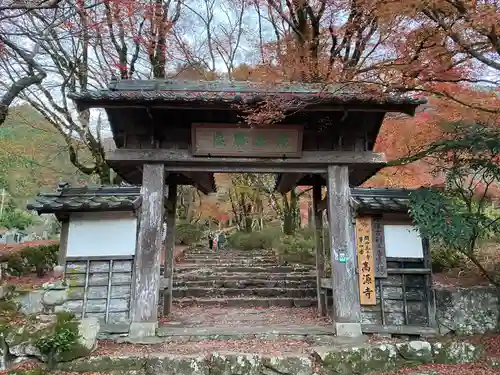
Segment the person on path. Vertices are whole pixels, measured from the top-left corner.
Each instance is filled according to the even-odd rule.
[[[214,236],[212,232],[213,231],[209,231],[208,233],[209,249],[213,249],[213,244]]]

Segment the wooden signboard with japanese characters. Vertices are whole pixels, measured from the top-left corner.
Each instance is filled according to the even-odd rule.
[[[239,126],[236,124],[208,124],[196,123],[192,125],[192,143],[193,147],[192,151],[194,156],[216,156],[239,157],[261,157],[265,158],[274,157],[290,157],[297,158],[301,156],[302,146],[303,126],[299,125],[273,125],[258,127]]]
[[[373,241],[374,245],[374,250],[375,278],[388,278],[387,267],[387,260],[385,250],[384,227],[379,217],[373,217],[373,233],[374,237]]]
[[[357,249],[358,271],[360,294],[360,301],[361,305],[376,305],[374,257],[373,228],[372,217],[367,216],[356,217],[356,241]]]

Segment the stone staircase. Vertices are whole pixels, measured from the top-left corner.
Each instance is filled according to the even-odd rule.
[[[177,305],[187,305],[210,306],[218,305],[234,307],[269,307],[273,306],[288,307],[308,307],[316,305],[316,286],[315,271],[313,267],[301,265],[300,266],[280,265],[272,251],[262,250],[245,251],[229,250],[189,249],[184,253],[183,260],[175,266],[174,273],[173,303]]]

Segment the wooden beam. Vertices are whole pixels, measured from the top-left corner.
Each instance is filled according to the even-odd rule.
[[[328,207],[328,193],[327,195],[324,199],[320,201],[317,207],[317,208],[319,211],[323,211],[327,209]],[[356,200],[351,196],[350,199],[350,206],[352,209],[352,213],[355,215],[358,208],[358,204]]]
[[[162,245],[162,230],[164,206],[164,193],[165,169],[162,164],[145,164],[143,168],[143,179],[141,191],[142,199],[136,254],[134,261],[134,287],[131,302],[131,315],[130,336],[138,337],[155,335],[158,322],[158,305],[160,281],[160,268]]]
[[[350,202],[349,171],[348,166],[328,166],[328,176],[327,185],[331,255],[333,291],[333,321],[336,335],[355,337],[362,335],[361,326],[361,311],[359,297],[359,289],[356,272],[356,250],[354,240],[354,227],[351,214]]]
[[[248,169],[253,167],[267,168],[271,171],[275,170],[292,171],[296,173],[302,173],[295,168],[302,168],[305,173],[316,173],[310,170],[314,168],[321,170],[317,173],[324,173],[329,164],[356,166],[380,164],[385,165],[386,161],[384,153],[341,151],[304,151],[301,158],[261,158],[239,157],[212,157],[194,156],[187,150],[151,149],[117,149],[107,153],[107,161],[112,165],[122,163],[134,164],[155,163],[163,163],[169,172],[184,171],[216,171],[220,168]]]
[[[322,213],[316,209],[317,204],[321,201],[321,185],[316,183],[313,187],[313,205],[314,227],[316,262],[317,284],[318,311],[321,316],[327,316],[326,295],[321,287],[321,280],[324,276],[325,270],[324,264],[323,243],[323,226]]]
[[[120,110],[126,108],[149,109],[176,110],[176,112],[180,110],[199,111],[213,110],[228,111],[235,111],[228,105],[224,105],[208,102],[202,102],[195,105],[191,103],[173,102],[163,102],[160,104],[153,103],[146,105],[128,103],[124,101],[117,102],[113,100],[111,101],[102,100],[101,102],[92,102],[79,100],[79,106],[80,110],[91,108],[100,108]],[[295,113],[296,112],[347,112],[368,112],[372,113],[376,112],[383,113],[391,112],[400,113],[404,113],[413,116],[418,105],[385,104],[361,105],[348,104],[310,104],[305,107],[290,108],[288,111]]]
[[[280,193],[286,193],[290,191],[295,187],[297,183],[305,174],[301,173],[285,173],[280,176],[280,180],[278,185],[275,189]]]
[[[172,311],[173,276],[174,260],[175,234],[175,230],[177,194],[177,185],[171,184],[168,188],[168,201],[173,209],[169,210],[167,213],[167,230],[165,242],[165,249],[166,253],[165,257],[164,278],[168,279],[166,287],[163,291],[163,315],[166,316],[170,315]]]
[[[190,179],[195,187],[199,190],[205,194],[214,193],[216,190],[213,185],[212,181],[213,175],[212,173],[194,172],[183,172],[182,174]]]

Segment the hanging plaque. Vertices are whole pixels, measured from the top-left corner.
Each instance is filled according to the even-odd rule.
[[[372,218],[367,216],[356,217],[356,244],[357,248],[358,270],[359,283],[360,301],[361,305],[376,305],[375,284],[374,255],[373,231]]]
[[[301,157],[302,149],[302,142],[303,126],[299,125],[273,125],[258,127],[239,126],[235,124],[223,124],[197,123],[192,125],[192,151],[194,156],[216,156],[239,157]]]

